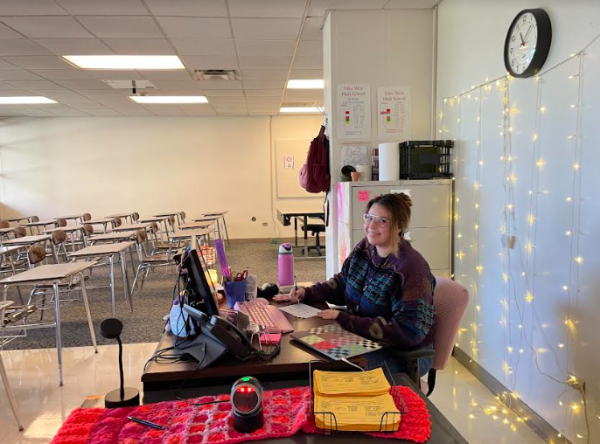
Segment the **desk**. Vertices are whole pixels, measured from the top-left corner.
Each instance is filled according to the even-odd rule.
[[[53,285],[54,294],[55,312],[55,323],[40,323],[35,324],[30,328],[41,328],[54,326],[56,329],[56,336],[57,356],[59,379],[59,385],[63,386],[62,363],[62,344],[61,335],[60,298],[59,284],[63,281],[77,274],[80,274],[81,289],[93,346],[97,354],[96,339],[88,301],[83,272],[94,265],[94,262],[74,262],[70,263],[62,264],[43,265],[1,280],[0,285],[3,285],[2,301],[7,301],[8,286],[36,285],[41,283]],[[28,329],[22,325],[16,324],[2,327],[2,329],[15,331]]]
[[[129,295],[129,282],[126,268],[125,255],[125,251],[134,245],[134,242],[123,242],[121,243],[103,244],[90,246],[70,254],[69,257],[75,259],[91,259],[105,257],[109,263],[110,269],[111,306],[111,313],[113,318],[116,317],[115,286],[114,277],[114,261],[113,256],[118,254],[120,258],[123,281],[123,287],[125,300],[129,302],[132,313],[133,309],[132,299]]]
[[[228,246],[229,247],[230,245],[227,227],[226,223],[225,216],[229,211],[225,210],[226,211],[216,211],[206,212],[201,215],[204,217],[215,217],[217,218],[217,222],[218,226],[221,222],[223,225],[224,231]],[[219,234],[220,236],[220,232],[219,230]]]
[[[73,252],[75,251],[75,233],[82,230],[84,228],[81,226],[66,226],[62,227],[58,227],[44,230],[44,234],[51,234],[56,231],[62,231],[66,233],[66,234],[70,234],[71,243],[71,247]],[[81,236],[81,240],[85,240],[85,236]]]
[[[35,235],[12,239],[6,240],[2,242],[2,246],[24,246],[28,247],[33,245],[37,243],[42,243],[44,244],[51,239],[51,236],[47,234],[41,235]],[[54,259],[58,264],[58,255],[54,243],[50,242],[51,247]]]
[[[289,211],[284,211],[277,209],[277,215],[278,219],[282,224],[284,226],[290,226],[292,217],[294,219],[295,247],[299,247],[298,242],[298,219],[302,220],[304,226],[308,225],[308,218],[317,218],[324,221],[325,215],[323,210],[319,210],[315,211],[314,209]],[[305,229],[303,237],[304,239],[304,258],[308,258],[308,233]]]
[[[184,211],[173,211],[171,212],[167,212],[159,213],[152,215],[155,217],[160,217],[158,218],[166,217],[168,218],[172,216],[177,218],[178,224],[179,225],[186,222],[185,221],[183,217]]]
[[[197,238],[207,236],[210,242],[210,229],[189,229],[175,232],[169,235],[169,243],[183,241],[187,239],[191,240],[192,236]],[[200,243],[197,244],[200,245]]]
[[[19,217],[15,217],[7,219],[5,219],[9,222],[19,222],[23,220],[28,220],[26,221],[31,222],[34,216],[21,216]]]
[[[213,227],[214,225],[214,221],[196,221],[194,222],[187,223],[179,225],[180,230],[199,229],[208,229]]]
[[[111,218],[122,218],[127,220],[128,218],[131,223],[134,223],[133,216],[134,212],[130,212],[132,213],[123,213],[115,214],[108,216]]]
[[[145,230],[149,229],[151,227],[151,223],[139,223],[135,224],[124,224],[120,226],[112,228],[112,232],[119,232],[136,231],[141,230],[139,229]]]
[[[84,215],[82,214],[73,214],[75,215],[70,215],[59,217],[66,220],[71,220],[75,221],[80,220],[83,224],[84,222]],[[60,218],[55,218],[58,219]]]
[[[44,227],[49,225],[54,226],[58,225],[57,224],[56,220],[47,220],[43,221],[40,221],[30,222],[23,225],[22,226],[30,228],[31,234],[33,234],[33,228],[35,227],[38,234],[40,234],[40,228],[38,227]]]
[[[113,232],[96,235],[92,235],[90,238],[90,243],[103,242],[111,243],[114,242],[119,242],[131,240],[136,237],[136,232],[132,231],[128,231],[124,232]]]
[[[106,233],[107,231],[107,225],[110,223],[114,223],[114,219],[108,218],[98,218],[96,219],[91,219],[87,221],[80,223],[80,225],[86,225],[84,224],[93,225],[103,225],[103,232]]]

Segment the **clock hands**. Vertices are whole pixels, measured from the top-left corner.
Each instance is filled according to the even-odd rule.
[[[531,24],[530,26],[524,37],[525,39],[526,40],[533,27]]]
[[[526,44],[523,36],[521,32],[519,32],[519,34],[521,41],[521,47],[525,46],[525,44]]]

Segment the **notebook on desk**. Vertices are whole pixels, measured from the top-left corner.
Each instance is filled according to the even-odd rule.
[[[338,360],[350,358],[381,349],[382,347],[377,343],[344,330],[338,325],[331,324],[323,326],[316,327],[309,330],[292,333],[291,337],[314,350],[334,360]]]

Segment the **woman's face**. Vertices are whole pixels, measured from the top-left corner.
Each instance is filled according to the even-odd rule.
[[[384,207],[376,203],[372,205],[368,212],[364,218],[364,230],[368,241],[371,245],[383,247],[389,246],[392,240],[391,235],[391,230],[392,224],[391,213]]]

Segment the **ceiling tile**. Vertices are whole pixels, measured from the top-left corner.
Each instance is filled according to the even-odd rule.
[[[293,40],[297,39],[302,19],[255,19],[249,18],[247,19],[240,18],[236,19],[231,19],[235,37],[238,40]]]
[[[262,81],[258,80],[244,80],[244,89],[283,89],[285,86],[285,81],[277,80]]]
[[[224,56],[236,56],[235,46],[233,40],[210,40],[188,39],[172,39],[171,41],[177,50],[179,55],[204,55],[209,56],[213,55]]]
[[[77,69],[73,68],[74,69],[45,69],[35,70],[34,72],[40,76],[52,80],[90,80],[91,78],[88,73],[82,70]],[[0,75],[4,71],[0,71]]]
[[[118,54],[125,55],[174,55],[176,52],[166,39],[103,39],[104,43]]]
[[[99,39],[90,38],[88,39],[38,39],[36,42],[58,55],[109,55],[114,52]]]
[[[231,17],[281,17],[286,18],[303,17],[307,0],[229,0],[230,13]]]
[[[52,52],[49,51],[35,42],[28,39],[7,39],[0,41],[0,56],[14,56],[37,55],[52,55]]]
[[[78,91],[79,94],[84,96],[92,100],[96,101],[100,103],[123,103],[125,104],[132,103],[130,99],[123,95],[111,89],[112,90],[82,90]]]
[[[0,10],[2,16],[28,16],[51,15],[69,15],[69,13],[56,4],[53,0],[30,0],[26,1],[20,0],[0,0]]]
[[[246,97],[246,103],[250,106],[273,106],[278,105],[282,102],[282,97],[281,96],[277,97]]]
[[[257,96],[258,98],[273,97],[281,97],[283,93],[284,89],[247,89],[245,92],[247,98],[252,98],[250,97]]]
[[[0,82],[0,91],[12,90],[16,90],[19,89],[15,87],[6,83],[2,82]],[[7,94],[2,94],[5,95]]]
[[[169,38],[174,39],[180,38],[181,39],[189,38],[200,39],[230,39],[232,38],[228,19],[220,18],[200,18],[178,17],[156,17],[159,23]]]
[[[313,69],[315,70],[309,69],[293,69],[290,76],[290,79],[323,79],[323,73],[322,69]]]
[[[8,39],[19,38],[23,38],[24,36],[18,33],[6,26],[1,23],[0,24],[0,39]]]
[[[107,84],[98,80],[57,80],[56,82],[61,85],[69,89],[76,90],[93,90],[112,89]]]
[[[57,56],[28,56],[18,57],[5,57],[5,60],[11,64],[26,69],[69,69],[73,67],[72,65]]]
[[[83,109],[82,111],[87,113],[93,116],[120,116],[122,115],[118,112],[114,110],[107,108],[102,108],[98,109]]]
[[[181,58],[183,62],[188,69],[238,69],[237,59],[236,57],[222,56],[186,56]]]
[[[241,81],[236,81],[214,80],[208,81],[200,81],[194,82],[203,89],[208,90],[214,90],[239,89],[239,90],[243,89]]]
[[[35,109],[27,109],[22,111],[22,115],[28,117],[54,117],[56,116],[48,111]]]
[[[118,112],[123,115],[130,116],[150,116],[153,114],[141,106],[133,102],[129,101],[129,103],[106,103],[105,106]]]
[[[430,9],[440,2],[440,0],[390,0],[384,9]]]
[[[79,104],[96,105],[100,106],[93,101],[75,92],[63,89],[64,90],[36,90],[36,93],[57,101],[64,104]]]
[[[193,80],[187,70],[174,70],[172,71],[168,70],[148,71],[144,70],[139,72],[143,77],[151,81],[156,80]]]
[[[285,101],[308,101],[323,100],[324,96],[324,90],[291,90],[287,89],[284,97]]]
[[[283,80],[287,79],[288,69],[242,69],[242,76],[243,80]]]
[[[244,57],[240,57],[240,67],[243,69],[271,69],[269,68],[278,69],[289,69],[293,57],[268,57],[264,56],[250,57],[246,56]]]
[[[313,16],[324,16],[328,10],[337,10],[360,9],[382,9],[390,0],[313,0],[309,9],[308,15]]]
[[[72,17],[2,17],[1,20],[10,27],[30,38],[36,38],[40,39],[49,38],[91,38],[95,37],[87,31]]]
[[[246,110],[241,110],[230,109],[226,110],[218,110],[218,115],[223,115],[223,116],[227,115],[234,116],[244,116],[248,115],[248,111]]]
[[[301,38],[301,40],[322,40],[322,30],[324,23],[324,19],[321,17],[308,17],[305,22]]]
[[[293,56],[296,46],[296,40],[236,40],[237,53],[241,56]]]
[[[243,97],[244,95],[244,91],[240,89],[233,89],[229,90],[208,90],[203,94],[208,97],[230,96],[234,96]]]
[[[29,71],[23,70],[16,69],[10,70],[0,71],[0,81],[23,80],[44,80],[40,76],[33,73]]]
[[[217,114],[215,110],[209,105],[205,104],[184,104],[178,106],[189,116],[213,116]]]
[[[65,106],[53,105],[46,110],[47,111],[55,116],[68,117],[73,117],[88,116],[88,114],[84,112]]]
[[[74,15],[148,15],[147,11],[139,0],[58,0],[54,0],[70,13]]]
[[[307,40],[305,41],[300,41],[298,45],[297,56],[310,57],[314,57],[323,58],[323,45],[322,41],[312,40]]]
[[[268,116],[278,114],[278,110],[277,112],[258,112],[250,110],[249,113],[250,116]]]
[[[323,65],[323,61],[322,57],[302,57],[298,56],[294,59],[293,70],[300,69],[322,69]]]
[[[12,81],[5,82],[18,88],[29,90],[43,89],[44,90],[63,89],[63,87],[53,82],[46,80],[16,80]]]
[[[185,115],[185,113],[180,107],[175,105],[161,104],[151,104],[149,105],[142,105],[142,106],[156,115],[163,116],[170,116]]]
[[[165,80],[153,80],[152,83],[160,90],[179,90],[183,91],[188,90],[196,92],[203,88],[200,84],[201,82],[190,80],[181,81]]]
[[[100,38],[164,38],[163,34],[155,23],[152,17],[103,16],[102,16],[82,16],[77,18],[84,26]]]
[[[172,0],[168,1],[162,0],[146,0],[146,3],[149,7],[154,15],[159,16],[179,16],[188,17],[192,16],[203,17],[227,17],[227,11],[224,0]]]
[[[109,80],[142,80],[143,76],[137,71],[125,70],[88,70],[89,75],[88,79]]]

